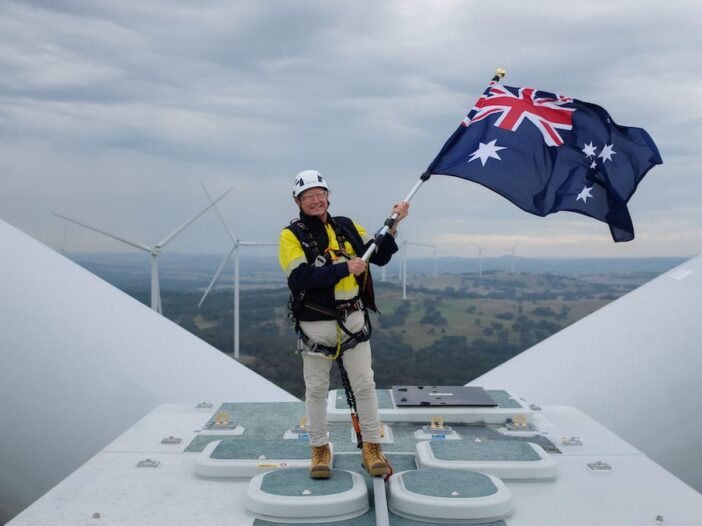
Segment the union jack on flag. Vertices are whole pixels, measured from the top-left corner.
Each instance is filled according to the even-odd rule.
[[[604,108],[569,97],[529,88],[508,87],[492,82],[427,169],[430,174],[450,175],[477,182],[499,193],[527,212],[542,216],[563,210],[580,213],[607,223],[615,241],[628,241],[634,238],[633,224],[626,205],[644,176],[654,165],[663,163],[657,148],[645,129],[617,125]]]
[[[486,92],[478,101],[473,109],[472,117],[464,119],[463,123],[467,126],[471,123],[482,120],[491,115],[498,115],[494,125],[507,130],[516,131],[525,119],[529,121],[539,129],[547,145],[552,146],[559,146],[564,142],[556,129],[572,130],[572,114],[576,109],[563,106],[574,99],[559,95],[535,97],[536,90],[532,88],[519,88],[516,94],[496,83],[488,88]]]

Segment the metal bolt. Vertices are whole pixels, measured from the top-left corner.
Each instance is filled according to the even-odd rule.
[[[587,463],[587,467],[592,471],[611,471],[612,467],[607,463],[602,461],[595,461],[597,462]]]
[[[138,461],[137,467],[140,468],[156,468],[160,465],[160,461],[152,460],[148,458],[139,462]]]

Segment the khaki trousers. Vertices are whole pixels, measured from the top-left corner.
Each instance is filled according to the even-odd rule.
[[[368,340],[344,351],[342,357],[344,366],[348,374],[355,397],[363,440],[370,443],[380,443],[380,421],[378,413],[374,377],[371,362],[371,347]],[[303,351],[303,367],[306,390],[306,404],[307,424],[311,446],[320,446],[328,443],[326,409],[329,387],[329,374],[333,361],[321,355]],[[337,346],[337,321],[300,322],[301,328],[314,343],[328,346]],[[364,316],[362,311],[354,311],[343,324],[352,334],[358,331],[364,326]],[[342,332],[342,341],[348,340],[348,336]]]

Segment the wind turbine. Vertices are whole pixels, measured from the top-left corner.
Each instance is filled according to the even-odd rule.
[[[511,255],[510,268],[510,274],[514,274],[514,267],[516,250],[517,242],[515,241],[511,249],[510,250]]]
[[[432,255],[433,261],[433,278],[437,280],[437,271],[438,253],[438,249],[436,245],[432,245],[433,247]]]
[[[240,355],[240,342],[239,338],[240,322],[240,317],[239,313],[240,305],[240,265],[239,248],[242,246],[277,246],[279,243],[252,241],[243,241],[236,237],[227,225],[216,206],[215,211],[227,232],[232,242],[232,247],[222,260],[215,274],[197,306],[199,308],[202,304],[231,256],[234,255],[234,304],[233,315],[234,321],[233,342],[234,358],[238,360]],[[211,196],[202,182],[200,183],[207,196],[211,201]],[[216,204],[215,200],[212,205]]]
[[[196,214],[196,215],[169,234],[163,239],[151,247],[138,241],[133,241],[97,228],[91,226],[76,220],[55,212],[53,214],[65,220],[76,224],[131,246],[149,253],[151,257],[151,308],[159,313],[162,313],[162,309],[157,261],[157,257],[165,246],[169,243],[186,228],[213,206],[217,202],[226,196],[232,190],[230,188],[209,205]]]
[[[479,267],[479,278],[482,279],[482,255],[483,251],[491,247],[487,246],[480,246],[475,243],[472,244],[478,249]]]

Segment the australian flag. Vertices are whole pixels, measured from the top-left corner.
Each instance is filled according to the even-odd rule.
[[[626,205],[642,179],[653,166],[662,163],[657,147],[644,129],[616,125],[605,108],[575,99],[530,88],[507,87],[493,82],[480,98],[428,168],[429,174],[451,175],[479,183],[502,195],[527,212],[542,216],[563,210],[580,213],[608,223],[615,242],[634,239],[634,228]]]

